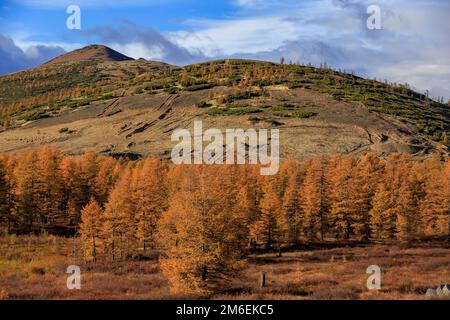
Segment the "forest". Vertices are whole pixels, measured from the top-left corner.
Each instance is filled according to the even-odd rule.
[[[387,157],[379,157],[371,152],[361,157],[331,155],[323,155],[314,159],[301,161],[290,159],[281,164],[279,173],[274,176],[260,176],[258,165],[176,165],[153,158],[136,161],[126,161],[98,155],[89,150],[80,156],[66,156],[47,145],[38,150],[15,154],[0,154],[0,230],[5,234],[54,234],[81,238],[85,260],[93,264],[100,260],[113,262],[133,259],[149,252],[157,252],[162,272],[167,278],[173,291],[185,294],[209,295],[225,287],[249,252],[281,252],[309,243],[323,243],[339,241],[373,243],[399,243],[430,239],[450,242],[450,159],[436,156],[418,160],[407,154],[393,154]]]

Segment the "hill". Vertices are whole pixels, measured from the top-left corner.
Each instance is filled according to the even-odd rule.
[[[85,61],[107,62],[118,61],[123,61],[134,60],[108,47],[101,45],[91,45],[60,56],[47,62],[46,65],[56,64],[63,63],[75,63]]]
[[[94,45],[64,55],[36,68],[0,77],[0,120],[5,126],[0,135],[0,152],[17,151],[37,147],[42,144],[51,144],[69,154],[79,154],[86,148],[92,148],[100,153],[137,158],[151,154],[163,157],[168,156],[173,145],[169,135],[177,128],[191,128],[195,118],[203,119],[205,127],[225,128],[280,128],[282,156],[310,157],[322,153],[362,154],[372,150],[381,155],[399,151],[422,155],[437,152],[447,154],[450,123],[450,110],[448,105],[441,104],[413,90],[406,84],[400,85],[366,79],[327,68],[318,68],[311,66],[277,64],[265,62],[233,59],[214,61],[181,67],[143,60],[134,60],[103,46]]]

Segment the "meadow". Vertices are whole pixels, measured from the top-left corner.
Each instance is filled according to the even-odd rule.
[[[337,299],[365,300],[382,299],[396,300],[407,299],[428,299],[425,295],[427,289],[446,283],[450,283],[450,245],[437,241],[411,244],[372,244],[368,245],[351,243],[327,243],[315,248],[311,246],[283,253],[281,257],[275,252],[252,254],[242,263],[241,272],[232,279],[232,285],[226,291],[218,292],[210,298],[231,300],[236,299],[273,299],[277,300],[298,299],[318,300]],[[83,259],[81,241],[77,238],[66,238],[46,235],[38,236],[5,236],[0,238],[0,299],[79,299],[83,300],[116,299],[183,299],[200,297],[171,294],[168,282],[160,271],[157,252],[140,255],[131,260],[112,262],[105,258],[99,258],[96,265]],[[66,285],[67,277],[66,270],[69,265],[79,265],[81,269],[81,290],[69,290]],[[366,284],[369,275],[365,272],[369,265],[379,265],[382,273],[380,290],[368,290]],[[266,273],[266,287],[261,287],[261,272]]]

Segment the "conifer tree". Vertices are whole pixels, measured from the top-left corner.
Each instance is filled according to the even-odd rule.
[[[267,179],[264,184],[263,187],[264,194],[260,204],[261,213],[258,220],[255,223],[255,228],[257,237],[257,241],[263,243],[266,249],[272,248],[275,244],[279,246],[281,243],[287,227],[286,221],[282,214],[282,205],[275,189],[273,180]]]
[[[180,190],[171,198],[169,210],[164,216],[161,226],[161,240],[165,244],[167,257],[161,260],[162,273],[168,278],[172,291],[190,295],[209,295],[218,290],[227,288],[242,256],[245,248],[245,239],[242,235],[241,228],[245,225],[236,212],[229,208],[236,208],[236,194],[233,190],[225,189],[232,192],[224,192],[223,178],[233,179],[233,175],[228,170],[233,170],[225,166],[218,170],[216,166],[194,166],[190,171],[186,172]],[[228,180],[225,185],[229,184],[233,180]]]
[[[386,239],[391,239],[394,237],[396,230],[396,223],[395,216],[393,212],[394,200],[393,196],[391,192],[387,187],[385,183],[380,183],[375,194],[372,203],[372,208],[369,213],[370,217],[370,221],[371,235],[373,239],[383,240]]]
[[[135,189],[133,183],[133,171],[130,164],[124,171],[118,183],[111,193],[105,207],[104,220],[102,226],[102,236],[105,241],[105,248],[110,254],[113,260],[119,257],[123,259],[128,256],[134,254],[137,247],[136,233],[135,204],[133,200],[133,194]]]
[[[417,238],[420,232],[421,220],[419,204],[419,199],[422,194],[422,187],[420,182],[413,169],[408,164],[399,164],[398,170],[403,173],[403,179],[398,193],[397,204],[398,202],[397,223],[397,239],[405,241],[409,241]]]
[[[147,247],[154,248],[156,241],[157,227],[162,214],[167,208],[167,199],[168,197],[165,179],[167,170],[158,159],[152,158],[148,158],[139,169],[138,178],[136,185],[135,195],[136,217],[137,238],[140,244],[142,244],[145,252]]]
[[[359,219],[360,219],[359,212],[359,203],[355,202],[356,194],[353,173],[355,166],[352,158],[342,159],[338,165],[335,174],[335,178],[333,182],[333,195],[331,213],[331,217],[333,228],[336,233],[338,238],[348,240],[354,232]]]
[[[62,222],[63,218],[61,213],[63,188],[60,170],[60,155],[58,151],[47,146],[43,146],[37,153],[37,161],[36,165],[37,175],[36,195],[39,203],[38,210],[42,223],[47,224],[54,224],[58,222]]]
[[[420,204],[420,206],[422,217],[422,229],[426,236],[438,236],[449,235],[450,231],[450,161],[447,160],[445,164],[441,166],[431,168],[430,173],[426,182],[425,190],[425,194]]]
[[[37,156],[35,151],[30,151],[19,156],[17,160],[17,164],[14,169],[14,174],[16,178],[16,188],[15,192],[16,202],[17,202],[15,207],[18,225],[22,232],[32,232],[34,227],[36,227],[40,224],[39,217],[39,200],[37,186],[38,188],[38,180],[36,164],[37,162]]]
[[[305,220],[303,207],[302,206],[302,201],[300,192],[302,176],[301,175],[299,165],[295,163],[290,164],[295,167],[291,170],[287,187],[286,191],[284,195],[283,206],[283,215],[287,225],[287,229],[286,240],[290,243],[295,244],[299,242],[304,232],[304,220]]]
[[[102,209],[94,198],[91,198],[91,200],[86,207],[82,209],[81,216],[80,232],[81,238],[84,244],[85,252],[85,256],[90,259],[93,259],[94,263],[96,262],[99,251],[101,238]]]
[[[326,176],[327,166],[327,160],[324,156],[320,158],[312,160],[307,170],[302,188],[301,195],[303,200],[303,206],[305,213],[305,232],[308,239],[311,240],[324,239],[325,234],[329,217],[330,201],[329,186],[329,182]]]
[[[372,208],[372,202],[378,185],[381,181],[384,165],[378,156],[372,153],[364,155],[357,165],[354,172],[352,172],[353,178],[352,196],[356,212],[355,230],[360,237],[367,241],[371,236],[371,229],[370,212]]]
[[[9,194],[8,186],[6,166],[3,160],[4,159],[0,159],[0,227],[7,227],[5,228],[9,233],[10,231],[8,226],[9,224],[10,216],[10,212],[8,204],[8,192]]]

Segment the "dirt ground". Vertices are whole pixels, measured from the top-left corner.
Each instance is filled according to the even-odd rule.
[[[53,118],[42,119],[26,124],[20,128],[0,132],[0,152],[16,152],[48,144],[59,149],[66,154],[72,155],[81,154],[85,149],[90,148],[99,153],[119,156],[132,154],[138,157],[151,155],[167,159],[176,143],[171,141],[171,133],[178,128],[187,129],[193,134],[193,120],[203,120],[204,130],[209,128],[228,129],[271,128],[280,130],[280,152],[282,159],[290,156],[308,158],[324,153],[361,154],[372,151],[382,154],[397,152],[419,153],[424,150],[429,150],[437,147],[413,135],[412,130],[408,125],[379,114],[373,113],[363,107],[333,100],[328,96],[301,89],[289,90],[274,90],[269,90],[271,96],[239,102],[250,105],[254,104],[275,105],[291,102],[301,110],[312,112],[316,115],[308,119],[286,118],[268,119],[255,122],[250,115],[210,116],[206,114],[207,110],[195,106],[208,96],[209,90],[194,92],[184,92],[174,95],[163,93],[154,95],[148,94],[132,95],[95,103],[75,110],[66,111]]]

